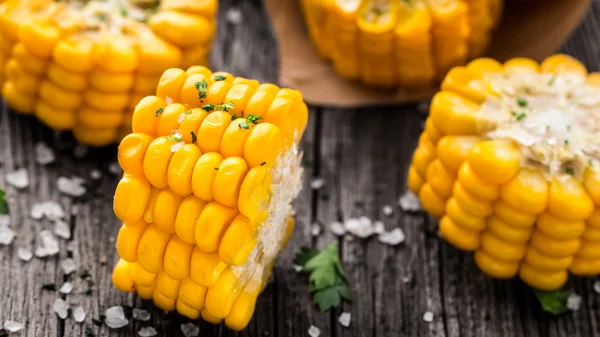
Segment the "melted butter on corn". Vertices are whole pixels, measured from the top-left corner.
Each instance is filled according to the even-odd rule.
[[[570,274],[592,276],[600,274],[600,237],[598,231],[600,208],[600,143],[600,121],[598,114],[600,107],[600,73],[589,74],[581,63],[565,55],[553,55],[540,64],[530,59],[518,58],[502,63],[486,58],[476,59],[465,66],[452,68],[442,83],[442,90],[432,98],[430,113],[408,172],[408,186],[418,196],[424,209],[439,219],[439,232],[446,240],[460,249],[474,252],[475,262],[484,273],[497,278],[511,278],[518,275],[526,284],[541,290],[556,290],[566,283]]]
[[[487,129],[484,137],[491,139],[512,139],[521,145],[523,166],[542,170],[549,181],[556,176],[575,175],[581,179],[586,168],[592,163],[600,159],[600,118],[597,112],[600,107],[600,88],[585,83],[586,77],[576,73],[555,74],[547,73],[526,73],[492,74],[486,76],[492,92],[499,96],[490,95],[481,106],[479,117],[483,128]]]

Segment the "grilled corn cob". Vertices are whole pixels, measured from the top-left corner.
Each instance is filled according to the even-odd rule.
[[[120,142],[118,159],[125,173],[115,192],[114,210],[118,218],[124,222],[117,239],[117,248],[120,258],[114,270],[113,281],[118,289],[129,292],[136,291],[142,298],[152,299],[160,309],[173,310],[191,318],[201,317],[210,322],[217,323],[223,320],[231,329],[240,330],[247,325],[253,313],[256,299],[270,275],[274,260],[292,233],[294,223],[290,204],[299,190],[302,172],[297,146],[306,126],[309,111],[299,92],[238,77],[222,72],[211,73],[207,68],[195,66],[187,70],[169,69],[163,75],[156,90],[156,95],[143,98],[137,105],[133,114],[132,132]]]
[[[518,274],[524,282],[539,290],[555,290],[564,285],[569,275],[600,275],[600,123],[598,115],[600,107],[600,74],[589,74],[581,63],[565,55],[553,55],[539,64],[532,60],[519,57],[502,64],[490,59],[480,58],[465,66],[452,69],[442,83],[442,90],[432,100],[430,113],[408,172],[408,186],[419,196],[424,209],[440,220],[440,232],[445,239],[462,250],[473,251],[476,263],[486,274],[499,278],[510,278]]]
[[[352,79],[357,79],[368,85],[384,87],[404,86],[408,88],[429,87],[437,80],[441,80],[448,70],[455,66],[464,64],[468,58],[474,58],[480,56],[488,46],[493,28],[499,23],[503,0],[304,0],[300,1],[309,33],[318,52],[323,58],[331,61],[335,69],[340,75]]]
[[[9,0],[0,4],[0,84],[4,98],[13,109],[22,113],[33,113],[44,123],[53,129],[73,131],[75,137],[82,143],[99,146],[118,141],[131,130],[131,115],[127,113],[140,98],[152,94],[163,71],[172,67],[188,67],[195,64],[205,65],[215,27],[217,0],[120,0],[96,0],[90,1],[68,0]]]

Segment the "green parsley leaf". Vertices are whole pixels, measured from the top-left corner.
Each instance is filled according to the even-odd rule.
[[[190,115],[194,112],[190,110],[186,111],[182,113],[186,115]]]
[[[56,291],[57,289],[56,284],[54,283],[46,283],[42,285],[42,290]]]
[[[214,109],[227,112],[228,111],[234,108],[234,104],[232,100],[231,102],[218,106]]]
[[[259,165],[262,166],[266,165],[266,162],[263,162]]]
[[[158,108],[156,111],[156,117],[158,117],[164,112],[164,108],[160,107],[162,108]]]
[[[521,107],[527,107],[528,103],[525,99],[521,98],[517,98],[517,104]]]
[[[207,83],[203,78],[201,82],[197,82],[195,83],[195,87],[198,91],[199,99],[203,99],[207,97],[207,88],[208,84]]]
[[[195,131],[191,131],[192,141],[193,144],[197,142],[197,137],[195,133],[193,132]]]
[[[128,11],[123,7],[121,7],[120,10],[120,15],[126,17],[124,16],[128,16]]]
[[[247,131],[250,127],[248,123],[246,122],[242,122],[238,123],[239,130],[240,129],[247,129]]]
[[[338,307],[343,299],[351,301],[352,297],[348,282],[339,259],[339,255],[337,243],[333,242],[320,252],[307,248],[303,248],[296,256],[294,263],[303,267],[303,270],[310,273],[309,278],[309,291],[314,293],[313,298],[314,303],[318,306],[321,311],[325,311],[333,307]]]
[[[555,83],[557,76],[555,73],[548,82],[547,85],[550,86],[551,86]]]
[[[572,176],[576,173],[575,172],[573,168],[569,167],[566,168],[566,173]]]
[[[258,121],[262,119],[262,117],[257,115],[251,115],[253,114],[249,115],[248,115],[247,119],[247,123],[250,124],[258,124]]]
[[[0,189],[0,215],[4,215],[9,214],[9,207],[7,202],[5,198],[5,194],[4,190]]]
[[[207,104],[203,106],[202,107],[201,109],[207,112],[210,112],[214,110],[215,109],[215,105],[213,104]]]
[[[543,310],[552,314],[557,315],[561,314],[569,310],[567,306],[567,302],[568,298],[571,293],[567,291],[562,290],[558,290],[553,292],[546,292],[535,290],[535,295],[540,303]]]
[[[569,144],[569,140],[567,139],[565,139],[564,142],[565,145],[568,145]]]
[[[594,163],[593,159],[589,159],[588,162],[589,166],[592,167],[593,167],[593,163]]]
[[[98,13],[97,16],[99,20],[104,22],[105,20],[106,22],[106,15],[103,13]]]
[[[224,75],[215,75],[214,78],[215,81],[222,81],[226,80],[226,76]]]
[[[527,114],[525,113],[521,113],[516,116],[516,120],[519,121],[527,117]]]
[[[178,137],[173,135],[169,136],[165,136],[166,139],[169,140],[180,142],[182,140]]]
[[[219,169],[219,167],[214,167],[214,170],[218,171]]]

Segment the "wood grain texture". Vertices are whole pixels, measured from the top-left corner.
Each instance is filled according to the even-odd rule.
[[[530,289],[517,280],[503,281],[488,278],[478,271],[470,255],[457,251],[436,236],[436,222],[424,215],[403,213],[397,205],[398,197],[404,192],[407,166],[421,130],[423,118],[414,105],[354,110],[311,108],[311,118],[301,146],[304,153],[305,183],[296,204],[296,226],[293,238],[278,260],[272,282],[259,299],[255,315],[248,328],[240,333],[198,321],[202,336],[295,337],[306,336],[311,324],[320,328],[322,337],[373,337],[394,336],[469,337],[600,337],[600,296],[593,292],[593,280],[573,278],[568,286],[584,297],[581,310],[555,318],[541,312]],[[111,285],[111,268],[117,259],[114,241],[120,226],[112,211],[112,195],[119,178],[109,173],[107,167],[116,157],[116,148],[92,149],[82,159],[73,157],[73,140],[67,135],[57,135],[29,116],[18,115],[3,105],[0,116],[0,188],[6,190],[11,210],[11,226],[19,235],[11,247],[0,247],[0,320],[13,319],[27,324],[19,336],[36,337],[85,336],[85,327],[90,326],[97,336],[123,337],[136,336],[141,327],[151,325],[163,336],[182,336],[179,326],[189,320],[172,313],[168,314],[154,308],[151,302],[116,291]],[[221,22],[212,56],[213,68],[264,81],[274,81],[277,77],[277,48],[261,3],[257,0],[222,0],[219,14]],[[337,239],[355,300],[340,309],[322,313],[313,305],[308,293],[306,276],[293,272],[293,255],[304,245],[320,248]],[[17,258],[17,247],[36,248],[36,233],[43,229],[52,229],[51,222],[34,220],[29,215],[32,204],[47,200],[59,201],[71,215],[72,239],[61,240],[61,254],[24,263]],[[372,239],[367,241],[338,239],[327,230],[331,222],[364,215],[384,222],[387,229],[402,227],[407,241],[398,247],[387,247]],[[582,60],[590,70],[600,71],[600,0],[595,0],[583,23],[561,50]],[[152,310],[151,322],[134,321],[125,328],[114,330],[93,325],[91,321],[115,304]],[[88,201],[77,201],[59,194],[55,187],[58,176],[76,175],[89,179],[89,172],[96,167],[104,173]],[[72,317],[62,322],[52,311],[52,304],[58,293],[41,290],[41,285],[50,282],[60,285],[67,280],[74,282],[75,290],[64,298],[74,307],[81,305],[88,314],[85,324],[75,323]],[[78,262],[79,271],[88,270],[94,283],[91,296],[84,294],[89,285],[76,274],[64,278],[59,267],[60,261],[70,255]],[[58,155],[56,163],[43,168],[33,161],[33,148],[40,140],[52,147]],[[31,182],[28,188],[19,191],[5,183],[5,174],[21,167],[27,168]],[[233,7],[241,10],[243,22],[237,25],[227,22],[224,14]],[[342,310],[352,314],[352,325],[345,329],[337,321]],[[310,190],[309,183],[312,177],[323,177],[326,184],[319,190]],[[311,223],[321,223],[324,232],[317,237],[310,236]],[[426,323],[421,318],[426,311],[434,312],[434,322]],[[394,206],[394,213],[388,217],[381,212],[384,205]],[[71,240],[74,250],[69,254],[65,247]],[[109,265],[100,264],[99,259],[105,256]]]

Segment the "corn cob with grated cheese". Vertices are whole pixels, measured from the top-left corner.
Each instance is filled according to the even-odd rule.
[[[219,72],[212,73],[206,67],[194,66],[187,70],[171,69],[165,71],[156,90],[156,95],[143,98],[137,105],[133,114],[132,132],[120,142],[118,158],[124,174],[115,192],[114,210],[118,218],[124,222],[117,239],[117,249],[121,259],[114,269],[113,282],[118,289],[129,292],[136,291],[142,298],[152,299],[160,309],[173,310],[193,319],[200,316],[212,323],[224,321],[231,329],[240,330],[247,325],[253,313],[257,297],[269,278],[274,260],[291,235],[294,223],[291,203],[299,191],[302,172],[297,146],[307,124],[308,110],[299,92]]]
[[[484,58],[474,60],[466,66],[453,68],[442,82],[442,91],[433,97],[429,116],[408,172],[408,186],[419,198],[425,210],[440,220],[440,233],[451,244],[463,250],[473,251],[476,263],[486,274],[499,278],[510,278],[518,274],[524,282],[539,290],[555,290],[564,285],[570,274],[591,276],[600,274],[600,128],[600,74],[589,74],[581,63],[565,55],[553,55],[539,64],[530,59],[516,58],[503,64]]]
[[[500,20],[503,0],[300,0],[309,34],[319,54],[325,59],[331,61],[336,71],[341,75],[350,79],[357,79],[368,85],[382,87],[404,86],[410,88],[431,86],[437,80],[441,80],[448,70],[455,66],[464,64],[468,58],[474,58],[482,55],[489,44],[492,31]]]
[[[205,65],[216,26],[217,0],[95,0],[91,1],[69,0],[8,0],[0,4],[0,84],[2,96],[13,109],[22,113],[32,113],[49,127],[59,130],[72,130],[74,135],[80,142],[96,146],[117,142],[131,130],[131,117],[128,113],[140,99],[153,93],[163,71],[172,67],[187,67],[197,64]]]

